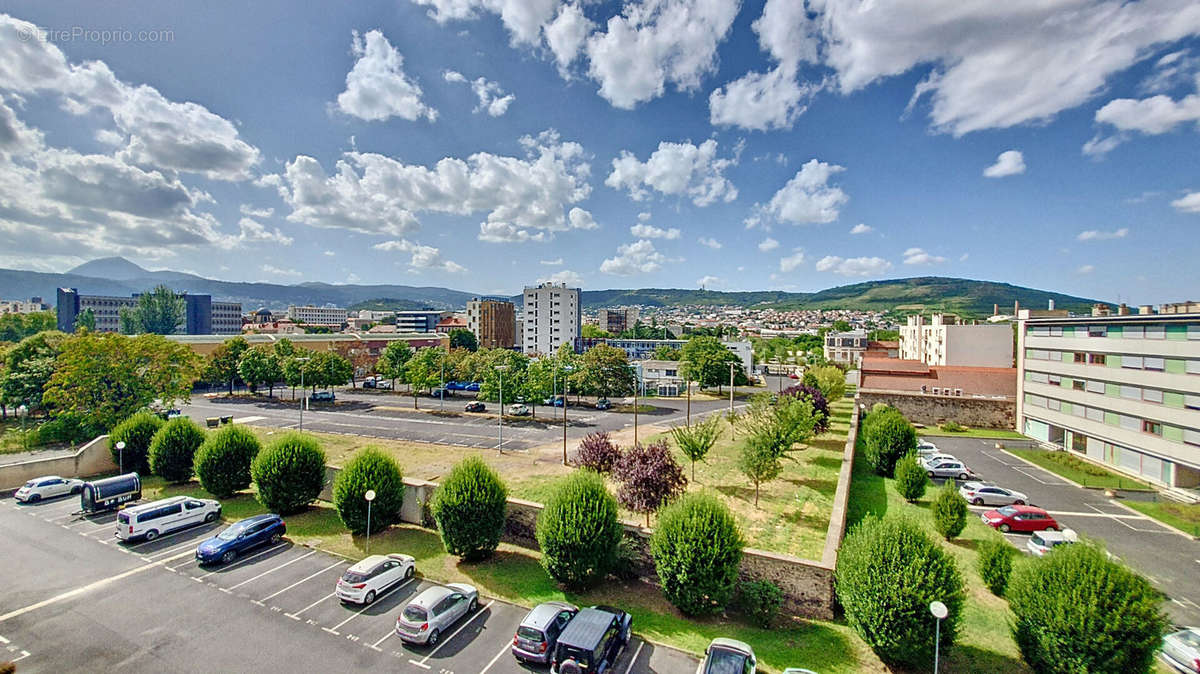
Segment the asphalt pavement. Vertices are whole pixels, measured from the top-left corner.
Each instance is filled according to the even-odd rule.
[[[515,674],[539,670],[517,663],[509,652],[514,631],[527,609],[481,595],[477,612],[465,617],[433,648],[404,645],[394,634],[395,618],[406,602],[432,583],[417,576],[367,607],[341,604],[333,595],[334,583],[351,561],[288,540],[251,552],[223,567],[199,567],[194,558],[195,545],[225,526],[218,522],[168,534],[150,542],[120,542],[114,538],[114,515],[78,518],[76,497],[30,505],[0,500],[0,535],[6,544],[0,567],[6,586],[0,601],[0,645],[23,672],[54,672],[83,670],[147,672],[240,671],[320,672],[381,670],[451,674]],[[691,674],[697,661],[687,654],[634,639],[624,651],[613,673],[649,672]]]

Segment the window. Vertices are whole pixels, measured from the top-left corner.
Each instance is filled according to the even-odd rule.
[[[1138,387],[1133,386],[1121,385],[1119,393],[1121,398],[1135,400],[1139,400],[1142,398],[1141,391]]]
[[[1054,399],[1047,399],[1047,408],[1055,411],[1061,410],[1061,401]]]
[[[1144,326],[1124,326],[1122,333],[1124,338],[1129,339],[1142,339],[1145,335],[1145,330]]]
[[[1119,415],[1119,424],[1121,428],[1128,430],[1137,430],[1140,428],[1144,428],[1143,423],[1138,418],[1126,415]]]
[[[1047,378],[1047,383],[1051,385],[1057,386],[1061,386],[1061,377],[1056,375],[1049,375]]]
[[[1090,407],[1086,409],[1086,418],[1089,420],[1104,423],[1104,414],[1102,410]]]
[[[1121,367],[1128,369],[1142,369],[1143,365],[1143,359],[1141,356],[1125,355],[1121,359]]]
[[[1087,383],[1087,391],[1092,393],[1105,394],[1105,386],[1104,382],[1100,381],[1093,380],[1089,380]]]
[[[1034,373],[1030,373],[1030,381],[1038,383],[1049,383],[1049,376],[1044,373],[1032,372]]]
[[[1043,326],[1033,327],[1032,332],[1033,336],[1049,336],[1050,332],[1050,328]]]
[[[1184,429],[1183,434],[1184,443],[1200,446],[1200,431],[1188,429]]]
[[[1160,404],[1163,403],[1163,393],[1161,390],[1151,389],[1142,389],[1142,398],[1146,401]]]
[[[1187,338],[1190,340],[1200,340],[1200,325],[1187,325]]]
[[[1097,326],[1089,326],[1088,329],[1088,333],[1087,333],[1089,337],[1105,337],[1107,334],[1107,330],[1106,326],[1101,325]]]
[[[1148,420],[1142,420],[1142,431],[1151,434],[1161,436],[1163,431],[1161,423]]]
[[[1078,391],[1084,391],[1086,387],[1086,380],[1076,379],[1072,381],[1072,389]]]
[[[1145,339],[1156,339],[1160,340],[1165,339],[1165,327],[1161,325],[1145,326]]]
[[[1143,368],[1147,370],[1162,371],[1165,369],[1165,359],[1160,357],[1153,357],[1147,356],[1143,358]]]
[[[1186,363],[1186,374],[1200,374],[1200,360],[1187,360]]]
[[[1052,326],[1050,329],[1050,336],[1055,336],[1059,337],[1063,336],[1063,328],[1060,326]]]
[[[1089,364],[1096,365],[1106,365],[1106,354],[1088,354],[1088,360]]]
[[[1200,409],[1200,395],[1186,394],[1184,397],[1184,406],[1193,409]]]
[[[1072,406],[1072,415],[1079,417],[1086,417],[1088,409],[1086,406],[1076,404]]]

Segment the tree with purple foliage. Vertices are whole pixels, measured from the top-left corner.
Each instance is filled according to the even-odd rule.
[[[578,462],[580,466],[594,470],[598,473],[605,474],[612,472],[621,455],[621,450],[611,439],[608,432],[597,432],[585,436],[580,443],[578,451]]]
[[[637,445],[621,454],[613,469],[613,475],[621,484],[617,496],[621,505],[631,511],[645,514],[648,528],[651,514],[686,490],[687,479],[665,442],[660,441],[645,446]]]
[[[814,415],[818,418],[812,432],[817,435],[828,432],[831,415],[828,401],[820,389],[814,386],[806,384],[792,386],[782,391],[780,395],[805,398],[812,404]]]

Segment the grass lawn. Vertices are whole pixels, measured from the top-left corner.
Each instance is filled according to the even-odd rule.
[[[1125,500],[1123,504],[1194,536],[1200,536],[1200,504],[1184,504],[1170,501],[1148,502]]]
[[[964,431],[949,431],[943,430],[939,427],[934,426],[918,429],[918,435],[922,436],[951,437],[988,438],[1022,440],[1028,438],[1012,430],[964,427]]]
[[[1007,451],[1076,483],[1089,487],[1151,490],[1150,485],[1140,480],[1113,472],[1065,451],[1052,451],[1032,449],[1009,449]]]

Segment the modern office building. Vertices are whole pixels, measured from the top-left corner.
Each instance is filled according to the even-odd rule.
[[[120,332],[120,309],[136,307],[139,296],[121,297],[82,295],[74,288],[58,288],[57,293],[57,326],[60,331],[71,332],[75,330],[77,318],[80,313],[90,310],[95,319],[95,331],[100,332]],[[185,303],[184,319],[175,334],[202,335],[217,335],[238,334],[242,333],[242,305],[237,302],[213,301],[210,295],[199,295],[184,293],[182,297]]]
[[[436,332],[437,325],[446,315],[452,315],[452,312],[439,311],[430,309],[423,310],[395,311],[397,331],[403,333],[429,333]]]
[[[858,367],[867,349],[869,340],[867,331],[861,328],[845,332],[826,332],[823,348],[825,360],[844,364],[854,367]]]
[[[931,366],[953,366],[1011,368],[1013,364],[1013,339],[1011,323],[963,324],[953,315],[935,314],[927,320],[921,315],[909,316],[905,325],[900,327],[900,358],[906,360],[917,360]]]
[[[1052,318],[1019,317],[1017,428],[1026,435],[1154,483],[1173,487],[1194,488],[1200,485],[1200,312],[1177,313],[1181,305],[1164,305],[1157,315],[1151,307],[1142,307],[1138,314]]]
[[[480,348],[511,348],[517,344],[515,332],[516,324],[515,307],[512,302],[504,300],[476,298],[467,302],[467,329],[475,333]]]
[[[598,328],[615,336],[636,326],[639,316],[639,310],[635,308],[624,308],[622,309],[601,309],[598,313]]]
[[[555,352],[562,343],[574,345],[581,332],[581,291],[577,288],[569,288],[564,284],[544,282],[532,287],[525,287],[523,294],[524,331],[522,350],[527,354],[541,353],[548,354]]]
[[[0,299],[0,315],[11,313],[31,313],[49,310],[48,306],[43,302],[41,297],[32,297],[29,301],[17,300],[6,300]]]
[[[317,307],[313,305],[290,305],[287,310],[287,318],[297,323],[312,325],[319,325],[339,328],[347,319],[348,314],[346,309],[330,306]]]

